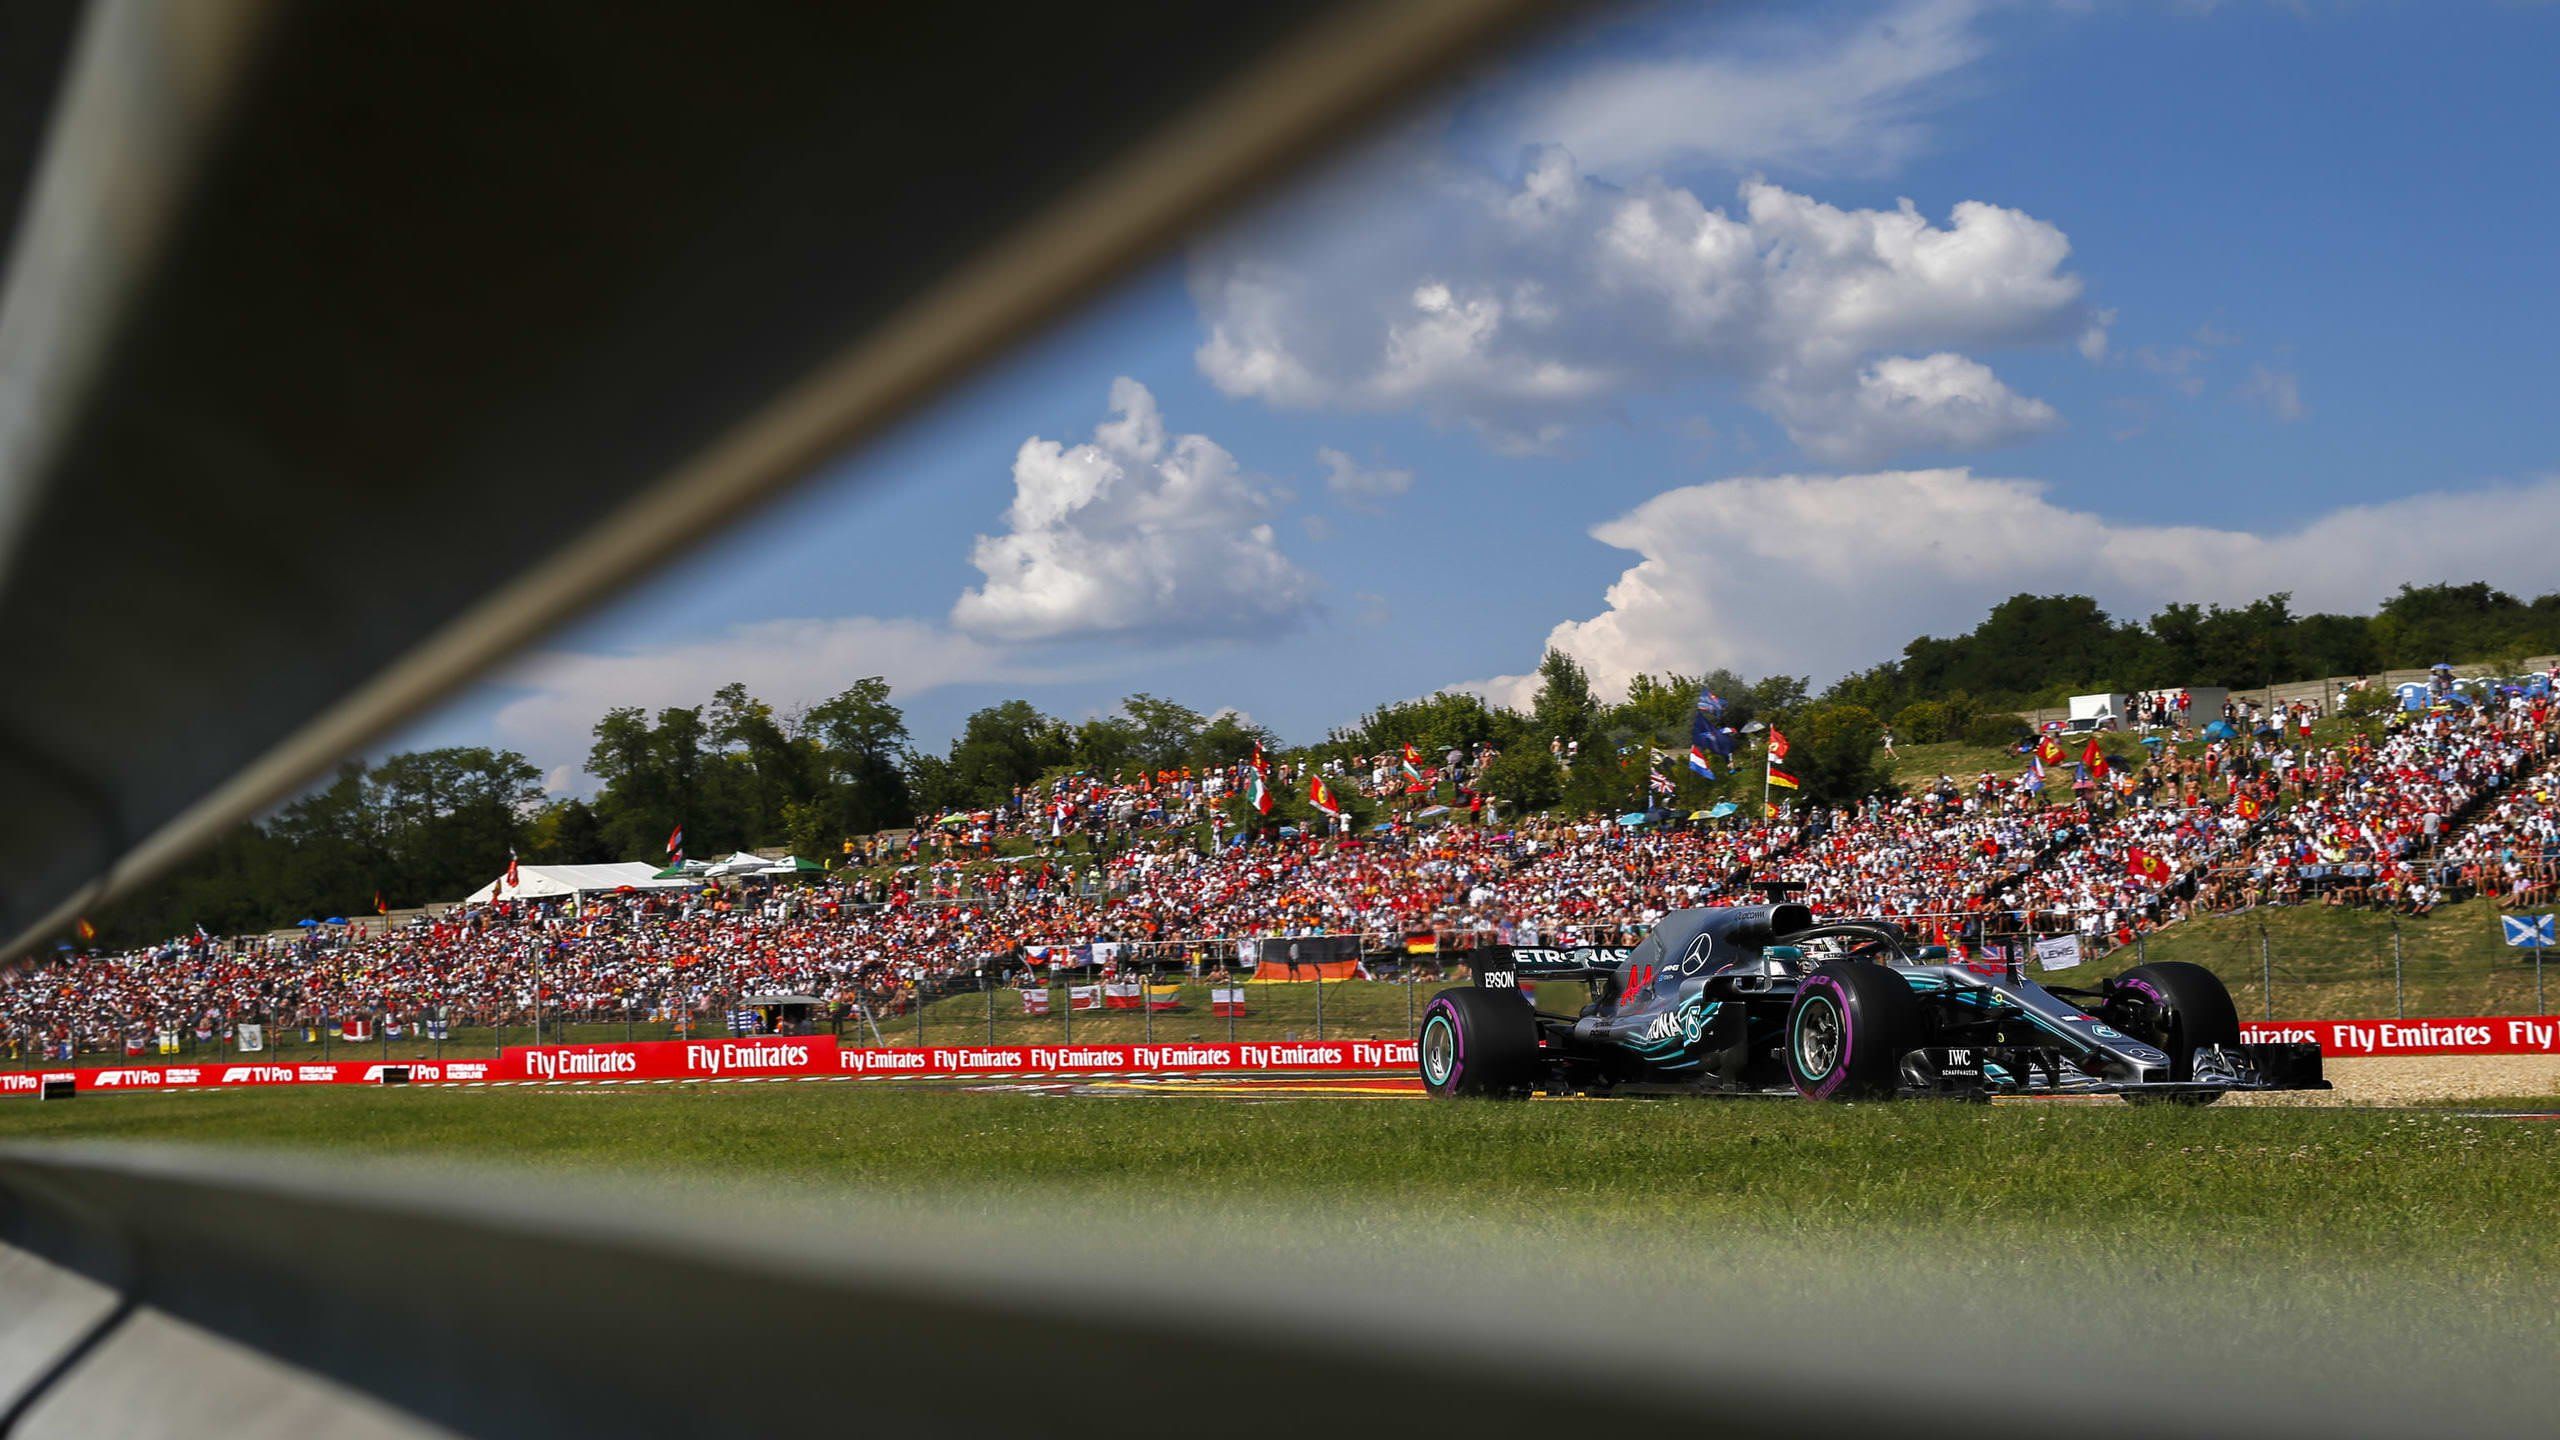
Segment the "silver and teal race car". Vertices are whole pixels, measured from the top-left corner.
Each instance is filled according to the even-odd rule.
[[[1955,964],[1944,947],[1916,945],[1899,927],[1876,921],[1820,920],[1799,903],[1673,911],[1639,944],[1624,950],[1499,949],[1479,956],[1472,985],[1436,994],[1421,1021],[1417,1057],[1425,1086],[1436,1096],[1516,1096],[1532,1093],[1786,1095],[1822,1100],[2084,1094],[2204,1104],[2232,1091],[2327,1089],[2317,1045],[2245,1043],[2230,994],[2212,972],[2182,961],[2141,964],[2088,990],[2036,984],[2017,963]],[[1570,1014],[1538,1009],[1535,991],[1582,990],[1589,1001]]]

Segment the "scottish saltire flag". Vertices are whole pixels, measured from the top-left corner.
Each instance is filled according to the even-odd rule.
[[[2530,948],[2560,948],[2560,917],[2551,912],[2538,915],[2501,916],[2505,942],[2509,947]]]

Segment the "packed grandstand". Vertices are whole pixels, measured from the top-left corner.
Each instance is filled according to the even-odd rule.
[[[2553,788],[2554,708],[2548,683],[2402,712],[2386,727],[2316,740],[2306,707],[2182,745],[2132,732],[2111,764],[2050,734],[2030,740],[2014,769],[1938,781],[1840,808],[1781,804],[1762,814],[1490,818],[1467,806],[1466,775],[1486,757],[1458,751],[1436,758],[1421,793],[1399,756],[1329,763],[1330,785],[1414,802],[1371,831],[1199,837],[1223,797],[1256,783],[1313,783],[1287,766],[1099,782],[1064,778],[955,824],[863,848],[864,865],[810,884],[762,882],[460,905],[374,934],[324,924],[290,938],[192,936],[114,953],[68,953],[0,977],[0,1030],[13,1050],[58,1055],[140,1047],[154,1033],[226,1034],[241,1023],[314,1025],[363,1014],[385,1025],[521,1023],[536,1001],[555,1018],[718,1021],[746,993],[790,990],[891,1014],[947,988],[993,983],[1042,958],[1225,974],[1242,939],[1341,934],[1379,957],[1478,944],[1624,944],[1666,909],[1753,900],[1774,881],[1822,911],[1884,916],[1960,947],[1997,947],[2023,936],[2077,935],[2093,955],[2196,913],[2270,904],[2380,905],[2411,913],[2478,893],[2512,904],[2547,899],[2560,851],[2560,807]]]

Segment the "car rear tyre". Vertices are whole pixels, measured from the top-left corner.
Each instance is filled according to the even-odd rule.
[[[2169,1078],[2175,1083],[2192,1080],[2194,1051],[2199,1045],[2239,1045],[2241,1032],[2235,1006],[2223,982],[2211,971],[2189,962],[2165,961],[2136,966],[2109,984],[2105,1016],[2115,1028],[2165,1052],[2170,1058]],[[2220,1098],[2219,1092],[2149,1096],[2136,1091],[2125,1096],[2131,1103],[2171,1102],[2190,1105],[2207,1105]]]
[[[1784,1048],[1789,1075],[1799,1093],[1808,1099],[1838,1101],[1891,1098],[1897,1090],[1902,1058],[1924,1039],[1920,1003],[1901,975],[1883,965],[1828,960],[1802,981],[1790,1010]]]
[[[1427,1090],[1436,1097],[1511,1097],[1526,1094],[1538,1077],[1539,1059],[1535,1017],[1530,1006],[1516,994],[1477,988],[1454,988],[1440,992],[1428,1003],[1418,1038],[1418,1063]]]

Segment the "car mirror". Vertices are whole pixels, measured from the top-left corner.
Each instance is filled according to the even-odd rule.
[[[1771,945],[1764,948],[1763,953],[1767,957],[1789,962],[1801,962],[1805,954],[1800,947],[1791,945]]]
[[[1946,961],[1951,954],[1947,946],[1933,944],[1919,947],[1913,952],[1914,958],[1921,961]]]

